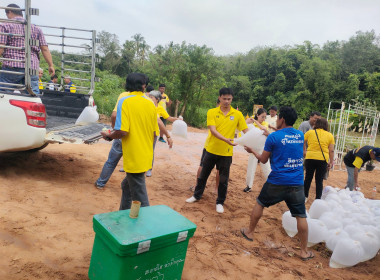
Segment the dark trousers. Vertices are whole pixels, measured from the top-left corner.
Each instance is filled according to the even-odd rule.
[[[141,173],[126,173],[126,177],[124,179],[121,184],[122,190],[122,194],[121,199],[120,206],[119,210],[125,210],[131,208],[132,200],[136,200],[141,202],[141,207],[149,206],[149,201],[145,183],[145,172]]]
[[[209,176],[213,168],[216,166],[219,171],[219,175],[220,179],[218,189],[218,196],[215,204],[221,204],[223,205],[226,198],[228,183],[230,168],[232,161],[232,156],[221,156],[210,153],[206,151],[203,162],[202,170],[198,179],[197,180],[197,185],[194,191],[194,197],[199,200],[202,196]]]
[[[306,159],[304,163],[305,168],[306,170],[306,174],[304,182],[304,187],[305,197],[309,197],[309,191],[311,183],[315,172],[316,192],[316,199],[320,199],[322,194],[323,188],[323,178],[326,171],[327,166],[327,162],[323,160]]]

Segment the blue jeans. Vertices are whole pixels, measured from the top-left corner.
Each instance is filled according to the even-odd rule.
[[[116,167],[122,156],[122,146],[121,139],[114,139],[112,143],[112,146],[107,160],[104,165],[101,173],[99,178],[97,179],[96,184],[101,187],[104,187],[110,178],[113,172]]]
[[[349,188],[350,191],[353,191],[354,189],[354,182],[355,184],[354,178],[354,174],[355,168],[353,167],[346,166],[347,174],[348,175],[346,188]]]
[[[119,210],[125,210],[131,208],[132,200],[141,201],[141,207],[149,206],[149,201],[145,181],[145,172],[141,173],[126,173],[126,177],[124,179],[121,184],[122,190],[122,195]]]
[[[7,73],[0,73],[0,82],[6,83],[21,84],[25,84],[25,76],[23,75],[19,75]],[[40,94],[39,89],[39,79],[37,75],[32,75],[31,78],[31,84],[32,90],[35,94],[39,95]],[[21,73],[25,73],[25,69],[24,68],[20,68],[2,67],[2,70],[9,71],[17,72]],[[15,86],[7,85],[0,85],[1,86],[3,86],[11,88],[17,88]]]

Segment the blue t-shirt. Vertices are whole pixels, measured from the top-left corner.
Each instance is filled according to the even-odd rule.
[[[284,128],[270,134],[267,138],[265,145],[264,150],[271,153],[270,160],[272,170],[266,182],[276,185],[297,186],[304,184],[303,169],[303,153],[304,135],[302,132],[291,127],[292,128]]]

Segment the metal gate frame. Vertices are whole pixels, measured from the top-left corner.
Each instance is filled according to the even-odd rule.
[[[345,102],[330,102],[328,112],[327,118],[329,125],[330,131],[333,135],[335,140],[334,163],[333,170],[346,170],[342,166],[344,156],[349,149],[348,145],[356,145],[360,147],[366,145],[374,145],[376,139],[380,116],[380,112],[374,109],[366,107],[363,105],[356,105],[348,104],[348,108]],[[358,129],[362,136],[348,135],[348,129],[352,127],[352,123],[349,123],[350,119],[354,114],[365,118],[364,126]],[[335,109],[332,107],[338,107],[331,105],[336,104],[340,104],[340,108]],[[370,127],[371,122],[372,126]]]

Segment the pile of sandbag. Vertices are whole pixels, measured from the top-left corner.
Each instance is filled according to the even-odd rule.
[[[321,242],[325,242],[327,248],[333,252],[330,261],[330,267],[339,268],[353,266],[360,262],[366,261],[376,256],[380,248],[380,200],[376,200],[366,199],[361,191],[351,191],[328,186],[323,189],[322,199],[315,200],[310,207],[307,219],[309,228],[308,241],[308,246],[312,246]],[[283,213],[282,224],[288,235],[292,237],[297,234],[297,226],[296,219],[292,217],[289,211]]]

